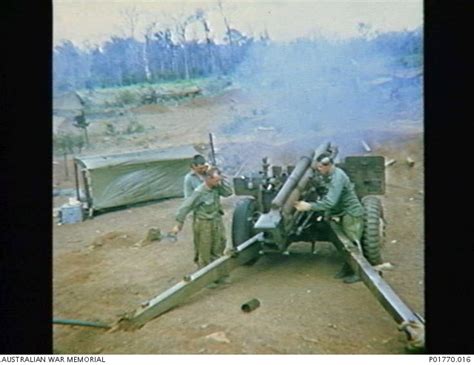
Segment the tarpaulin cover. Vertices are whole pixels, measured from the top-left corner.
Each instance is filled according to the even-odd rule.
[[[88,178],[89,192],[91,199],[91,208],[97,210],[164,198],[183,197],[183,178],[189,170],[192,157],[197,153],[193,147],[187,146],[165,149],[158,149],[110,155],[90,156],[79,156],[74,160],[85,170]]]

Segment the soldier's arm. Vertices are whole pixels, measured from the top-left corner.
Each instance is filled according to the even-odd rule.
[[[320,211],[324,210],[328,210],[335,206],[339,200],[341,196],[344,185],[344,177],[340,174],[334,174],[334,175],[329,185],[327,194],[319,201],[311,204],[311,210]]]
[[[220,196],[227,197],[232,195],[233,194],[233,190],[230,184],[227,180],[228,179],[223,178],[221,181],[220,185],[218,187],[218,191]]]
[[[184,179],[184,197],[187,198],[191,196],[194,190],[191,179],[190,175],[186,175]]]

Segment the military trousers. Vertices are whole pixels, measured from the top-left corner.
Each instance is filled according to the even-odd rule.
[[[193,225],[194,247],[195,253],[194,260],[200,269],[216,259],[222,256],[226,245],[226,238],[224,224],[221,216],[211,219],[199,219],[195,217],[193,220]]]
[[[351,241],[356,242],[360,242],[362,238],[363,232],[364,221],[363,216],[357,217],[347,214],[342,217],[342,227],[344,232]]]

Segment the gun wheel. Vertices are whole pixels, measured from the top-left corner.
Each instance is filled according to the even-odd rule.
[[[238,202],[233,214],[232,225],[232,243],[234,248],[251,238],[255,233],[253,229],[254,224],[258,217],[256,210],[255,203],[254,199],[246,198]],[[246,265],[251,265],[255,263],[260,257],[256,257],[245,264]]]
[[[381,247],[383,246],[385,235],[385,228],[383,216],[383,209],[382,204],[379,198],[372,196],[367,196],[362,199],[362,203],[365,209],[364,220],[364,226],[362,240],[361,244],[362,244],[363,253],[371,265],[377,265],[382,263],[383,261],[381,253]]]

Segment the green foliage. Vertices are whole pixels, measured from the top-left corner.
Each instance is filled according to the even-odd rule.
[[[57,135],[53,136],[53,149],[57,152],[67,153],[68,152],[69,142],[67,135]]]
[[[87,121],[85,117],[84,111],[81,111],[81,114],[74,117],[74,125],[79,128],[86,129],[89,125],[91,123],[87,122]]]
[[[125,131],[122,133],[127,134],[141,133],[145,131],[145,130],[144,126],[136,121],[131,121],[127,126]]]
[[[61,134],[53,136],[53,148],[56,153],[69,154],[74,154],[76,150],[79,154],[84,147],[85,143],[84,137],[82,135],[78,135],[69,133],[67,134]]]
[[[133,92],[129,90],[126,89],[121,91],[116,95],[115,100],[116,104],[121,105],[134,104],[137,100],[137,95]]]
[[[121,135],[119,135],[116,139],[116,143],[118,144],[123,143],[128,141],[128,139]]]
[[[114,125],[110,122],[106,123],[106,130],[105,134],[110,136],[114,136],[118,134],[118,133]]]
[[[84,148],[85,144],[85,140],[83,136],[81,135],[73,135],[73,145],[77,148],[79,153],[81,153],[83,148]]]
[[[226,78],[220,77],[198,77],[187,80],[183,80],[179,79],[154,83],[138,83],[133,85],[118,87],[120,86],[110,87],[105,87],[99,90],[96,90],[95,95],[109,95],[113,94],[116,96],[116,100],[121,98],[124,96],[116,95],[124,93],[127,99],[131,93],[131,98],[136,101],[141,93],[145,90],[153,89],[157,91],[161,89],[166,90],[170,89],[173,90],[177,88],[184,88],[193,87],[206,88],[210,84],[212,84]]]
[[[158,95],[155,89],[151,88],[144,89],[146,90],[142,92],[141,97],[141,104],[153,104],[157,103],[158,97]]]

